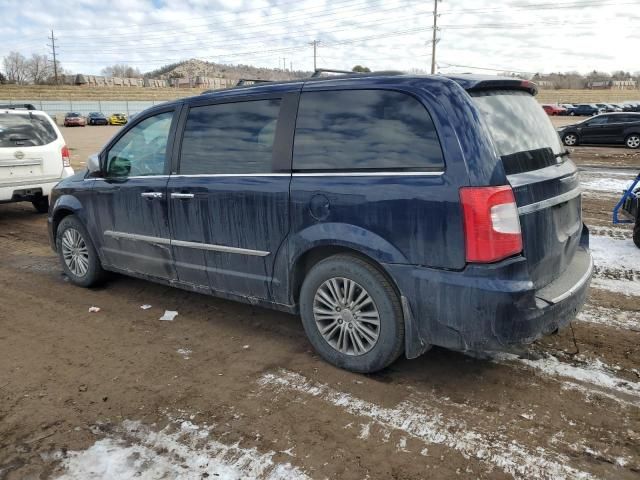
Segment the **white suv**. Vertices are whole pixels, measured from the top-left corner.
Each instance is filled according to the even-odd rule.
[[[0,105],[0,203],[30,201],[38,212],[46,213],[48,209],[48,196],[52,188],[62,179],[74,174],[71,167],[69,151],[59,130],[51,118],[44,112],[38,111],[30,104],[22,105]]]

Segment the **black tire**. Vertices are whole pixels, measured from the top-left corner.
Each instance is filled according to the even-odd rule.
[[[371,373],[383,369],[395,361],[404,350],[404,322],[400,300],[394,288],[383,274],[368,262],[348,254],[339,254],[321,261],[310,270],[303,282],[300,293],[300,308],[303,326],[308,337],[317,352],[327,361],[335,366],[359,373]],[[378,337],[376,341],[370,344],[370,349],[360,354],[342,352],[330,344],[320,332],[314,312],[314,305],[318,290],[329,280],[334,278],[351,280],[370,297],[379,317]],[[349,315],[350,320],[336,319],[342,326],[343,331],[348,332],[347,327],[351,328],[349,336],[356,335],[363,322],[352,317],[349,308],[345,307],[344,315]],[[356,345],[352,336],[351,345]],[[361,310],[356,310],[355,315],[359,314]],[[335,314],[338,318],[341,314]],[[322,320],[329,322],[333,320]]]
[[[91,240],[84,226],[77,217],[73,215],[69,215],[62,220],[58,226],[56,233],[56,248],[63,270],[72,283],[79,286],[87,288],[98,284],[105,279],[106,273],[102,268],[99,258]],[[75,273],[70,269],[65,260],[63,254],[63,236],[67,230],[73,230],[80,235],[86,247],[87,255],[87,268],[85,275],[79,275]]]
[[[49,203],[48,196],[41,196],[32,200],[32,204],[38,213],[45,214],[43,213],[48,213],[49,207]]]
[[[635,244],[639,249],[640,247],[640,216],[637,216],[633,231],[633,240]]]
[[[632,133],[625,138],[625,146],[628,148],[632,149],[636,149],[640,148],[640,134],[636,133]]]
[[[564,145],[573,147],[578,145],[579,143],[578,137],[577,134],[572,133],[568,133],[563,136],[562,140],[564,144]],[[567,137],[575,137],[575,142],[571,143],[567,141]]]

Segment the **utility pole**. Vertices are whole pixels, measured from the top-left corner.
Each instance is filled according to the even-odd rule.
[[[431,74],[435,74],[436,64],[436,54],[437,32],[437,10],[438,0],[434,0],[433,23],[433,27],[432,50]]]
[[[309,43],[309,44],[313,46],[313,66],[314,72],[316,71],[317,67],[317,46],[319,42],[320,41],[315,40]]]
[[[52,29],[51,32],[51,37],[47,37],[51,42],[50,46],[52,50],[53,61],[54,73],[55,84],[58,85],[58,76],[57,63],[56,48],[55,43],[56,39],[54,35],[54,31]]]

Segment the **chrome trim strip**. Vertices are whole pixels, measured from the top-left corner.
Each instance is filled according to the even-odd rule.
[[[554,304],[560,302],[570,296],[583,286],[587,280],[591,277],[594,267],[593,257],[590,255],[590,263],[589,267],[585,273],[578,282],[577,282],[568,290],[559,296],[548,301]]]
[[[292,173],[249,173],[247,174],[176,174],[171,176],[171,178],[196,178],[200,177],[205,178],[221,178],[232,177],[230,178],[239,177],[290,177]]]
[[[7,161],[4,160],[0,161],[0,167],[12,167],[29,166],[42,165],[42,161],[40,160],[15,161]]]
[[[151,198],[155,199],[159,198],[163,198],[164,194],[161,192],[142,192],[141,195],[141,197],[147,198]]]
[[[149,236],[136,234],[108,230],[104,232],[104,235],[118,239],[125,239],[135,241],[142,241],[159,244],[166,245],[171,245],[171,240],[167,238]]]
[[[192,193],[177,193],[173,192],[175,193],[171,193],[170,196],[173,199],[193,199],[195,195]]]
[[[168,238],[157,237],[107,230],[103,234],[113,238],[137,241],[143,241],[156,244],[177,246],[181,247],[229,253],[263,257],[267,256],[271,253],[267,251],[254,250],[227,246],[177,240],[173,240]]]
[[[270,252],[233,247],[218,245],[184,241],[178,240],[171,240],[171,245],[176,246],[221,252],[228,253],[241,254],[253,256],[261,256],[259,257],[269,256]]]
[[[572,161],[568,160],[563,163],[558,165],[554,165],[531,171],[515,174],[508,175],[507,179],[513,188],[529,184],[552,180],[556,179],[563,180],[570,178],[574,175],[577,175],[578,171],[575,165]],[[569,177],[560,178],[570,174],[574,174]]]
[[[391,177],[402,176],[440,176],[444,174],[444,171],[422,171],[402,172],[380,171],[371,171],[369,172],[316,172],[310,173],[298,172],[291,174],[295,177],[356,177],[379,176],[387,176]]]
[[[534,203],[523,206],[518,208],[518,213],[522,215],[530,213],[544,209],[570,200],[578,196],[582,193],[582,187],[576,187],[576,188],[563,194],[547,199]]]

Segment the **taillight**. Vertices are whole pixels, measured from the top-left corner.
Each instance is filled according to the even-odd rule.
[[[522,251],[522,238],[517,207],[511,186],[498,186],[496,187],[465,187],[460,189],[460,196],[463,210],[465,234],[466,258],[467,262],[482,263],[494,262],[509,257]]]
[[[62,159],[63,163],[63,167],[69,167],[71,166],[70,157],[70,152],[67,146],[66,145],[62,147],[61,152]]]

